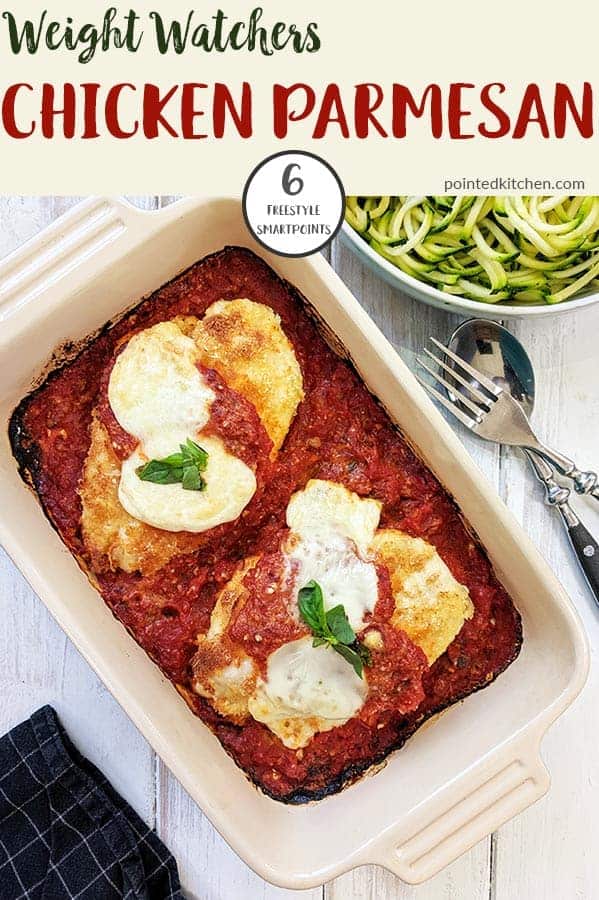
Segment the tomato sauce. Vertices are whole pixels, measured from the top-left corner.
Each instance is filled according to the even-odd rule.
[[[282,551],[262,554],[255,567],[245,576],[243,583],[247,593],[247,599],[240,609],[235,609],[228,630],[229,636],[260,664],[264,672],[268,656],[284,644],[297,639],[309,633],[307,627],[292,614],[292,595],[293,581],[287,577],[285,561]]]
[[[31,480],[48,515],[69,548],[89,567],[80,527],[81,511],[78,488],[88,447],[91,416],[105,392],[107,374],[118,350],[134,332],[179,315],[201,316],[215,300],[246,297],[270,306],[278,313],[302,368],[305,396],[276,460],[268,461],[270,446],[253,407],[225,386],[210,369],[204,372],[226,399],[211,426],[237,454],[259,466],[261,486],[239,519],[211,531],[199,551],[176,558],[151,576],[119,571],[95,573],[104,600],[171,681],[191,691],[190,661],[194,653],[196,634],[206,632],[217,594],[241,560],[252,554],[267,555],[254,577],[254,601],[231,625],[240,641],[253,640],[252,655],[264,662],[269,652],[285,641],[306,633],[304,626],[291,617],[279,594],[259,590],[277,573],[277,548],[286,527],[285,514],[290,497],[312,477],[337,481],[358,494],[382,501],[381,526],[397,528],[433,543],[457,580],[468,586],[475,610],[445,654],[429,669],[421,650],[387,624],[391,609],[389,590],[383,584],[369,629],[379,629],[390,652],[375,654],[368,672],[370,696],[359,714],[343,726],[315,736],[304,750],[289,750],[264,725],[253,720],[240,727],[220,717],[202,697],[189,701],[248,776],[274,798],[297,803],[332,793],[405,742],[426,717],[489,683],[517,656],[521,643],[521,618],[494,574],[484,551],[468,531],[454,502],[407,444],[350,365],[331,352],[303,307],[302,298],[261,260],[243,248],[228,248],[194,265],[92,341],[73,361],[58,369],[16,409],[11,422],[11,440],[23,473]],[[131,447],[104,405],[99,409],[120,454],[128,455]]]

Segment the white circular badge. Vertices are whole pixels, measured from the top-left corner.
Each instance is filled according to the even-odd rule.
[[[330,165],[316,155],[302,151],[283,151],[267,158],[254,169],[246,184],[243,195],[243,211],[248,228],[259,243],[267,249],[283,256],[296,257],[306,256],[321,250],[339,231],[344,217],[345,197],[341,181]]]

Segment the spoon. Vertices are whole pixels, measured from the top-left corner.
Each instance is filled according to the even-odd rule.
[[[528,417],[532,414],[535,396],[535,379],[532,364],[523,346],[506,328],[492,321],[479,319],[471,319],[461,324],[453,333],[447,347],[516,399]],[[559,484],[555,477],[555,470],[543,457],[529,450],[524,450],[537,478],[545,486],[545,503],[559,511],[573,548],[584,574],[597,602],[599,603],[599,544],[581,522],[569,503],[571,491]],[[455,382],[456,393],[465,393],[466,389]],[[453,362],[446,356],[446,363],[453,369]],[[474,386],[479,387],[478,382],[472,379]]]

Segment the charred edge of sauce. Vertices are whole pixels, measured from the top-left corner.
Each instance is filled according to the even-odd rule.
[[[39,481],[41,474],[41,454],[39,446],[29,434],[25,424],[25,418],[29,407],[38,393],[58,377],[63,370],[70,365],[95,342],[143,302],[143,298],[135,306],[110,320],[102,326],[78,341],[66,340],[55,349],[40,371],[32,380],[29,390],[13,410],[8,421],[8,435],[13,456],[17,463],[19,475],[29,488],[34,491],[46,517],[58,532],[44,502]]]
[[[56,524],[45,502],[40,482],[41,474],[41,456],[38,443],[31,438],[24,424],[24,419],[28,402],[43,385],[22,399],[13,412],[9,420],[8,435],[13,455],[17,463],[20,477],[35,496],[45,517],[64,543],[60,530]],[[100,587],[95,574],[90,570],[87,560],[74,549],[66,545],[68,550],[91,585],[98,593],[104,603]]]
[[[24,418],[27,406],[27,402],[32,395],[28,395],[19,404],[12,413],[9,421],[8,434],[12,452],[17,464],[19,474],[28,489],[33,493],[41,508],[43,514],[51,526],[57,533],[64,544],[61,533],[45,501],[41,485],[41,456],[38,443],[31,438],[24,424]],[[92,576],[86,560],[82,557],[72,548],[67,546],[68,551],[73,557],[81,570],[102,599],[99,586]]]
[[[492,673],[492,677],[486,676],[480,681],[459,694],[433,708],[413,721],[408,721],[405,728],[396,741],[379,754],[363,764],[353,764],[320,789],[312,790],[300,789],[284,795],[273,792],[242,769],[251,784],[273,800],[289,805],[300,805],[320,800],[337,793],[371,773],[375,774],[379,767],[386,763],[391,754],[401,749],[405,744],[425,722],[459,702],[484,689],[494,682],[515,660],[519,656],[523,642],[521,618],[518,614],[516,622],[515,646],[510,657],[505,660],[504,664]]]
[[[143,303],[146,298],[142,298],[134,306],[128,308],[79,340],[66,339],[53,351],[50,357],[43,365],[40,371],[32,379],[29,390],[16,407],[12,414],[11,420],[21,407],[26,407],[40,391],[57,378],[62,371],[73,363],[93,344],[107,333],[117,324],[135,311],[137,307]]]
[[[34,494],[46,519],[63,541],[60,530],[54,520],[45,500],[41,483],[42,471],[40,446],[30,435],[25,425],[24,421],[29,401],[46,382],[45,382],[33,392],[25,397],[14,410],[9,420],[8,435],[13,456],[17,464],[18,473],[28,489]],[[66,547],[77,561],[84,574],[90,576],[86,564],[80,560],[73,548]]]
[[[20,402],[11,415],[8,426],[8,435],[12,453],[17,463],[20,476],[36,493],[41,501],[38,490],[38,482],[40,471],[40,454],[38,444],[32,440],[24,425],[24,418],[29,397],[26,397]]]

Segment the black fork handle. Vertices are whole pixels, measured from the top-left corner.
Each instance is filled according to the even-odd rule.
[[[568,535],[586,579],[598,605],[599,605],[599,543],[579,520],[577,524],[570,525],[566,524]]]

